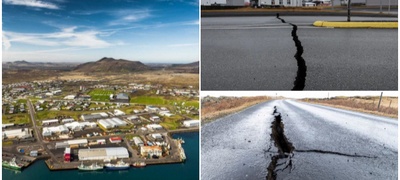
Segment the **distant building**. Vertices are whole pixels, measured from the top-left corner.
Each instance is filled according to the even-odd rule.
[[[109,139],[111,143],[121,143],[122,142],[122,138],[120,137],[110,137]]]
[[[151,121],[156,122],[160,122],[160,117],[156,116],[151,116],[150,119]]]
[[[104,117],[99,114],[87,114],[85,115],[81,115],[81,119],[85,121],[94,120],[102,118],[102,117]]]
[[[122,119],[116,118],[115,117],[113,118],[98,120],[98,124],[107,129],[114,128],[122,126],[126,126],[127,124],[126,122],[121,120]]]
[[[17,138],[24,139],[32,137],[32,133],[31,129],[27,128],[24,128],[20,129],[6,130],[2,131],[3,133],[3,139],[7,138],[10,139]]]
[[[130,98],[128,94],[124,93],[121,93],[117,94],[115,97],[114,95],[114,100],[112,101],[117,102],[128,103],[130,102]]]
[[[140,152],[142,156],[149,157],[154,156],[152,155],[161,156],[162,154],[162,150],[160,146],[141,146],[140,148]]]
[[[198,127],[199,126],[199,122],[201,121],[197,120],[186,120],[188,121],[184,121],[183,124],[184,127]]]
[[[122,147],[112,147],[108,148],[99,148],[83,149],[79,149],[78,154],[79,161],[80,160],[103,160],[107,159],[110,160],[114,160],[118,158],[129,158],[129,154],[126,148]]]
[[[133,137],[134,144],[139,147],[142,146],[144,146],[144,144],[141,138],[139,137]]]

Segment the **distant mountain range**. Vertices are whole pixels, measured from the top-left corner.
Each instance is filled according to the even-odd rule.
[[[30,62],[23,60],[11,62],[3,62],[3,69],[55,69],[72,71],[88,73],[103,72],[120,73],[135,72],[153,70],[162,69],[174,71],[180,73],[199,73],[199,61],[187,64],[152,64],[146,65],[139,61],[133,61],[121,59],[117,59],[105,57],[97,61],[84,63],[83,64],[75,63],[62,63],[40,62]]]
[[[120,59],[114,59],[105,57],[95,62],[90,62],[78,65],[74,70],[74,71],[83,72],[112,72],[116,73],[123,72],[127,72],[144,71],[152,69],[139,61],[132,61]]]

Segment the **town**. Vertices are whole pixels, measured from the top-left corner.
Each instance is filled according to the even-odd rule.
[[[77,169],[86,171],[107,169],[112,170],[128,169],[130,166],[141,167],[152,164],[181,163],[187,158],[181,145],[185,139],[172,139],[171,134],[179,132],[197,132],[199,127],[199,93],[197,87],[187,86],[168,86],[148,83],[110,84],[102,81],[81,79],[61,80],[54,80],[38,81],[4,84],[2,89],[3,101],[2,107],[3,149],[3,166],[19,170],[26,168],[37,159],[45,159],[49,170]]]

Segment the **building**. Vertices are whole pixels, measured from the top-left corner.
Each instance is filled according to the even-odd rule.
[[[186,120],[188,121],[184,121],[183,124],[184,127],[198,127],[199,126],[199,122],[201,121],[197,120]]]
[[[108,118],[110,119],[106,119],[98,120],[98,124],[106,129],[114,128],[122,126],[126,126],[127,124],[126,122],[121,120],[122,119],[116,118]]]
[[[164,128],[160,125],[158,124],[149,124],[145,126],[147,127],[147,128],[155,130],[160,130]]]
[[[116,102],[129,103],[130,102],[130,98],[128,94],[124,93],[120,93],[116,95],[114,99],[114,102]]]
[[[69,129],[64,125],[59,125],[61,126],[47,127],[43,127],[43,130],[42,135],[45,136],[50,136],[54,134],[61,134],[68,133],[69,131]]]
[[[74,131],[78,131],[84,129],[86,127],[92,128],[97,126],[98,125],[94,122],[74,122],[76,121],[73,122],[64,124],[67,128]]]
[[[94,120],[103,118],[104,117],[100,114],[88,114],[84,115],[81,115],[81,119],[85,121]]]
[[[88,140],[86,139],[77,139],[73,140],[70,140],[62,142],[56,142],[55,147],[57,149],[61,148],[74,147],[86,147],[88,144]]]
[[[42,125],[46,125],[55,124],[59,123],[59,120],[57,119],[50,119],[48,120],[44,120],[42,121]]]
[[[127,115],[125,113],[120,110],[116,109],[114,111],[114,115],[116,116],[120,116]]]
[[[111,143],[121,143],[122,142],[122,138],[120,137],[110,137],[109,139]]]
[[[68,119],[62,119],[62,121],[60,122],[65,123],[74,122],[75,120],[71,118],[66,118]]]
[[[2,131],[3,133],[3,139],[10,139],[17,138],[24,139],[32,137],[32,130],[28,128],[24,128],[20,129],[6,130]]]
[[[33,157],[37,157],[38,155],[38,151],[30,151],[30,156]]]
[[[14,123],[11,123],[7,124],[2,124],[2,128],[6,129],[6,128],[15,126],[15,124]]]
[[[74,95],[68,95],[63,98],[66,100],[71,100],[75,99],[76,96]]]
[[[114,160],[118,158],[129,158],[129,154],[126,148],[122,147],[112,147],[108,148],[99,148],[83,149],[79,149],[78,154],[79,161],[80,160],[103,160],[107,159],[110,160]]]
[[[151,116],[150,119],[151,121],[156,122],[160,122],[160,117],[156,116]]]
[[[136,115],[132,115],[128,117],[127,118],[127,119],[132,121],[137,120],[140,118]]]
[[[139,137],[133,137],[134,144],[139,147],[142,146],[144,146],[144,144],[141,138]]]
[[[160,109],[159,108],[154,106],[149,105],[147,106],[146,107],[144,110],[150,113],[155,113],[159,111]]]
[[[151,134],[151,138],[152,137],[155,139],[162,139],[162,135],[158,133],[154,134]]]
[[[162,156],[162,150],[160,146],[141,146],[140,149],[140,154],[145,157],[150,157],[154,155],[158,156]]]

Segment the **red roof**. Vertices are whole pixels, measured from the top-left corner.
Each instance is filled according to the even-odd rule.
[[[123,139],[120,137],[110,137],[110,141],[121,141]]]

